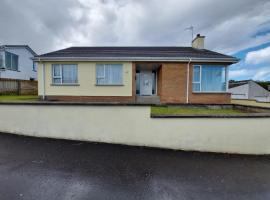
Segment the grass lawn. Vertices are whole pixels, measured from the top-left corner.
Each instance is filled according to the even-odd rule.
[[[244,111],[231,108],[218,108],[212,109],[214,108],[200,107],[185,107],[167,106],[152,106],[151,109],[151,114],[155,115],[164,115],[169,114],[167,115],[174,114],[235,114],[244,113]]]
[[[38,96],[36,95],[20,95],[22,96],[18,95],[0,95],[0,102],[31,102],[36,101],[38,100]]]

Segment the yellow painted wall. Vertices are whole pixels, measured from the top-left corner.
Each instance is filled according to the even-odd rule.
[[[72,96],[132,96],[132,62],[120,62],[123,66],[123,86],[96,86],[96,66],[97,62],[50,62],[45,62],[45,95]],[[78,86],[52,86],[52,64],[68,64],[66,63],[73,64],[78,64]],[[38,92],[41,96],[43,91],[42,74],[42,63],[39,63],[38,68],[38,80],[39,84],[38,88],[39,92]],[[119,62],[108,62],[111,63],[115,63],[119,64]],[[109,63],[107,62],[98,62],[99,63]]]

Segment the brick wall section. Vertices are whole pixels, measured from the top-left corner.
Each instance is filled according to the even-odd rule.
[[[162,80],[158,84],[158,91],[160,98],[161,103],[185,103],[186,101],[186,80],[187,68],[185,63],[163,63],[158,75],[158,81]]]
[[[119,103],[130,103],[134,102],[134,97],[132,96],[57,96],[53,95],[55,96],[46,96],[45,99],[51,101],[63,101],[80,102],[101,102]],[[40,99],[42,98],[40,95]]]
[[[161,103],[176,103],[182,104],[186,103],[186,94],[187,72],[187,63],[163,63],[161,67],[158,72],[158,94],[160,97]],[[192,89],[193,69],[193,65],[191,62],[190,67],[189,92],[189,103],[196,104],[230,104],[230,93],[193,93]]]
[[[194,93],[190,95],[190,99],[189,102],[193,104],[230,104],[231,100],[231,95],[228,93],[214,93],[194,94]]]
[[[193,93],[192,89],[193,71],[193,66],[191,63],[190,70],[189,95],[189,103],[198,104],[230,104],[231,100],[231,94],[229,93]]]

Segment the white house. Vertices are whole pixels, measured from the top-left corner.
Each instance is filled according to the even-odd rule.
[[[246,81],[239,81],[230,83],[230,87],[229,91],[231,94],[231,98],[234,99],[239,99],[256,100],[262,102],[270,102],[270,92],[259,85],[259,84],[254,81],[250,80]]]
[[[18,79],[23,80],[36,80],[37,78],[37,72],[36,65],[33,61],[32,58],[37,55],[28,45],[0,45],[0,78]]]

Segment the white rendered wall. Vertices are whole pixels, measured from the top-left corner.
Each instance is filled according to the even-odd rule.
[[[248,99],[249,97],[249,84],[245,84],[240,86],[239,86],[232,88],[231,87],[228,91],[231,93],[231,98],[234,99]]]
[[[12,133],[32,136],[102,142],[123,144],[164,148],[182,150],[189,150],[213,152],[222,152],[248,154],[270,154],[270,118],[244,118],[240,119],[232,118],[190,118],[166,119],[150,118],[150,106],[106,106],[44,105],[6,105],[0,104],[0,132]]]

